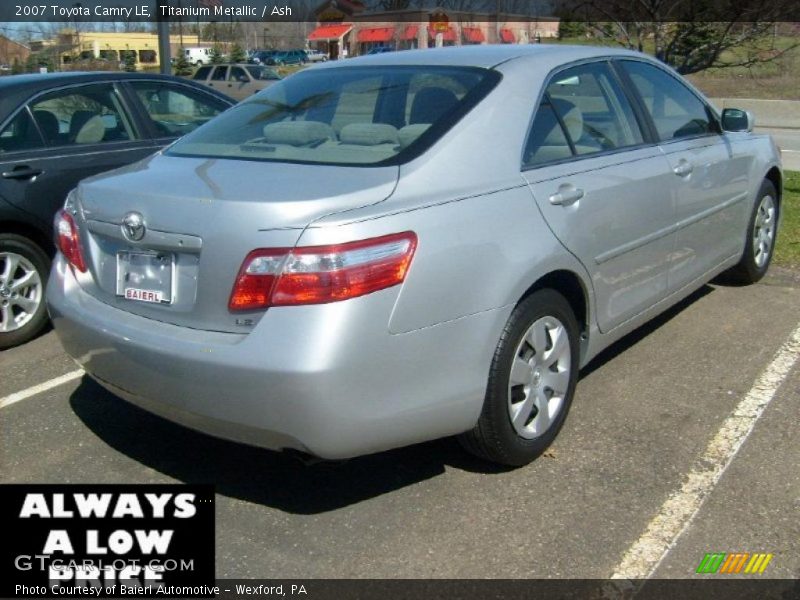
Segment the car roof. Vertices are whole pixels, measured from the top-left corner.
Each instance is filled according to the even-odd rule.
[[[107,72],[78,72],[35,74],[15,75],[0,77],[0,122],[21,103],[34,94],[54,88],[75,84],[111,81],[159,80],[170,81],[175,81],[201,89],[229,102],[235,102],[223,94],[197,84],[187,79],[173,76],[151,73]]]
[[[606,47],[579,45],[541,44],[499,44],[489,45],[461,46],[390,52],[358,57],[342,61],[333,61],[314,68],[340,68],[348,66],[387,65],[426,65],[435,66],[439,65],[492,68],[508,61],[523,58],[546,58],[548,63],[555,62],[565,63],[592,57],[613,55],[642,57],[646,55],[632,51]]]

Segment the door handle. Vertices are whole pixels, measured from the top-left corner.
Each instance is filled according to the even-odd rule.
[[[570,184],[564,184],[559,187],[558,191],[549,197],[549,202],[553,205],[567,206],[572,204],[584,197],[584,192],[581,188],[576,188]]]
[[[693,171],[693,167],[692,164],[684,159],[681,159],[678,163],[673,169],[674,174],[678,176],[683,177],[690,175]]]
[[[4,172],[2,173],[2,177],[8,179],[31,179],[43,173],[43,170],[33,168],[26,166],[18,166],[10,171]]]

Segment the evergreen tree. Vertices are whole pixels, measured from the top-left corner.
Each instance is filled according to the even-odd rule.
[[[230,54],[230,63],[245,63],[247,59],[246,53],[242,46],[237,43],[231,47]]]
[[[210,50],[209,54],[210,60],[212,64],[219,64],[224,62],[224,57],[219,46],[215,44]]]
[[[182,76],[184,77],[192,75],[193,71],[192,67],[186,58],[185,53],[183,48],[181,48],[175,62],[174,67],[174,74],[178,76]]]

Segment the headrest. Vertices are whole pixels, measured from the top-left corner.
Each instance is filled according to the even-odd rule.
[[[458,103],[458,99],[454,92],[445,88],[437,87],[429,87],[422,89],[415,94],[410,113],[409,124],[413,124],[424,123],[431,124],[439,120],[443,114],[447,113]]]
[[[371,146],[383,144],[400,144],[398,130],[392,125],[380,123],[354,123],[346,125],[342,128],[339,135],[340,143],[367,146]]]
[[[80,144],[97,143],[103,140],[106,132],[104,122],[100,116],[94,115],[84,123],[78,132],[75,138],[75,143]]]
[[[562,120],[572,141],[577,142],[583,135],[583,118],[582,113],[576,105],[567,100],[559,98],[553,98],[552,102],[555,110]]]
[[[406,126],[400,129],[398,133],[400,146],[404,149],[410,145],[420,137],[430,126],[430,124],[421,123]]]
[[[263,129],[263,134],[266,142],[270,143],[297,146],[305,146],[323,142],[327,140],[335,139],[335,133],[332,127],[325,123],[317,121],[283,121],[266,125]]]

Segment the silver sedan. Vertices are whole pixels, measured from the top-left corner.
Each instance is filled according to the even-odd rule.
[[[724,271],[745,284],[761,279],[770,264],[779,220],[782,176],[778,152],[770,137],[752,134],[753,115],[730,108],[720,113],[698,91],[665,66],[639,53],[587,47],[517,45],[452,48],[391,53],[320,65],[289,77],[232,109],[145,161],[84,182],[71,194],[55,223],[60,249],[48,287],[49,307],[63,345],[94,379],[119,396],[167,418],[214,435],[274,449],[293,449],[334,460],[457,434],[468,450],[501,464],[523,465],[542,453],[563,426],[581,368],[606,347]]]

